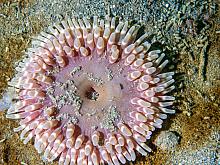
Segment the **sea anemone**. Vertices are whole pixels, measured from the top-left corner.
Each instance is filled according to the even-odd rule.
[[[136,24],[132,25],[127,21],[122,21],[120,18],[106,16],[104,20],[95,16],[90,19],[84,18],[80,19],[74,18],[56,24],[48,28],[48,32],[41,32],[33,41],[32,48],[29,48],[24,59],[20,62],[16,68],[17,73],[13,79],[8,84],[16,88],[17,96],[13,99],[17,101],[9,107],[7,114],[7,118],[16,119],[21,119],[19,123],[20,127],[13,129],[16,131],[22,131],[20,137],[26,145],[33,138],[35,147],[38,152],[43,154],[43,158],[50,162],[59,158],[59,164],[84,164],[95,165],[104,163],[113,164],[123,164],[127,161],[135,161],[137,152],[144,156],[152,150],[145,143],[150,137],[155,128],[162,128],[162,120],[167,118],[166,113],[175,113],[175,110],[168,108],[172,105],[175,98],[166,94],[174,89],[173,72],[162,73],[163,68],[167,65],[168,60],[164,60],[165,54],[159,49],[153,50],[152,45],[148,38],[148,33],[140,35],[140,27]]]

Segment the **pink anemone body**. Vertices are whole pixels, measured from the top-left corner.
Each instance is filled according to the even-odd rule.
[[[34,145],[38,152],[43,154],[45,160],[52,161],[58,159],[60,164],[100,164],[104,163],[113,164],[123,164],[127,161],[134,161],[136,158],[136,154],[147,155],[151,150],[146,144],[155,128],[162,128],[163,119],[167,118],[166,113],[175,113],[175,110],[168,108],[172,105],[175,98],[167,95],[174,87],[173,72],[162,72],[163,68],[167,65],[168,60],[164,60],[165,54],[159,50],[151,50],[151,43],[147,39],[147,33],[136,39],[139,28],[137,25],[129,26],[128,22],[119,20],[106,16],[105,20],[95,17],[91,20],[86,18],[80,19],[72,18],[49,27],[49,32],[43,32],[33,40],[33,47],[28,50],[27,56],[16,69],[18,72],[15,78],[8,84],[17,88],[18,94],[16,98],[17,102],[10,107],[7,113],[7,118],[20,119],[20,126],[14,131],[21,131],[21,138],[26,143],[33,138],[35,139]]]

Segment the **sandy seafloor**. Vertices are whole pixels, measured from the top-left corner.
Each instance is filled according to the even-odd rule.
[[[134,162],[127,163],[130,164],[138,164],[161,165],[165,164],[214,165],[220,164],[220,56],[220,14],[219,7],[220,1],[204,0],[168,0],[164,1],[148,0],[95,0],[91,1],[87,0],[32,0],[28,1],[22,0],[0,0],[0,94],[1,96],[7,87],[7,81],[13,77],[16,62],[21,59],[26,49],[30,46],[31,38],[43,30],[45,30],[48,25],[73,15],[84,16],[90,16],[95,15],[102,16],[108,14],[121,16],[125,19],[140,21],[145,25],[146,30],[152,38],[164,43],[168,57],[172,61],[168,68],[176,72],[176,90],[172,93],[177,97],[174,107],[178,112],[169,118],[164,124],[163,128],[155,132],[149,144],[154,151],[145,157],[140,157]],[[19,134],[13,132],[13,128],[18,126],[18,121],[7,120],[4,112],[0,112],[0,164],[15,165],[25,164],[34,165],[49,164],[44,162],[36,151],[31,143],[24,145],[19,138]],[[170,138],[166,139],[165,150],[163,145],[155,146],[155,139],[162,136],[161,131],[167,131],[175,134],[174,140],[178,137],[178,143],[171,148],[169,148],[172,141]],[[51,164],[57,164],[57,161]]]

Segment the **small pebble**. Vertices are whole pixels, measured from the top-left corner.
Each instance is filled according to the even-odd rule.
[[[162,131],[157,137],[154,142],[154,144],[162,150],[165,151],[171,151],[179,144],[180,136],[179,137],[178,133],[170,131]]]

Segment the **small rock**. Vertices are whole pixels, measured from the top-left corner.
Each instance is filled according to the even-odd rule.
[[[154,144],[160,148],[161,149],[165,151],[165,150],[170,151],[174,149],[179,142],[180,138],[180,135],[179,137],[178,133],[170,131],[162,131],[157,137],[154,142]]]
[[[183,114],[187,115],[188,117],[192,116],[192,112],[187,111],[183,111]]]
[[[205,120],[207,120],[211,118],[209,116],[205,116],[204,119]]]

